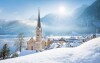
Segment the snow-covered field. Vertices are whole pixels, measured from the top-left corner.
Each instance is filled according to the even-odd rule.
[[[0,63],[100,63],[100,36],[99,38],[93,39],[77,47],[73,48],[60,48],[49,50],[43,52],[35,53],[37,54],[32,54],[28,55],[15,58],[5,60],[1,60]]]
[[[19,52],[19,56],[23,56],[35,53],[37,52],[34,50],[25,50],[21,52]]]

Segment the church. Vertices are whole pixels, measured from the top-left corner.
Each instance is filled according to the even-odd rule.
[[[43,41],[42,33],[42,29],[40,19],[40,10],[38,8],[38,17],[36,31],[36,33],[35,40],[32,36],[30,39],[27,43],[27,50],[35,50],[40,51],[44,49],[50,45],[51,43],[50,39],[44,40]]]

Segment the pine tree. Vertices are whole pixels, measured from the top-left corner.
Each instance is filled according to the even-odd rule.
[[[2,57],[2,53],[0,49],[0,60]]]
[[[2,59],[4,59],[9,58],[10,52],[10,51],[7,44],[4,44],[4,45],[1,51],[1,55]]]

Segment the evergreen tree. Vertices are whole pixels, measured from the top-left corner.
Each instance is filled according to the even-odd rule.
[[[12,56],[12,58],[18,57],[19,56],[18,53],[14,53]]]
[[[2,53],[0,49],[0,60],[2,57]]]
[[[7,44],[4,44],[4,45],[1,51],[1,58],[4,59],[9,58],[10,52],[10,51]]]

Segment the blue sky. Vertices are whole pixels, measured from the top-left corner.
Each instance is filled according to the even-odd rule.
[[[92,4],[95,0],[0,0],[0,19],[6,19],[10,20],[19,19],[26,19],[34,17],[37,15],[37,9],[40,8],[41,10],[41,15],[42,17],[50,13],[54,13],[54,12],[58,11],[58,7],[61,6],[65,6],[68,10],[69,12],[76,9],[77,8],[83,5],[83,4],[87,4],[88,5]]]

